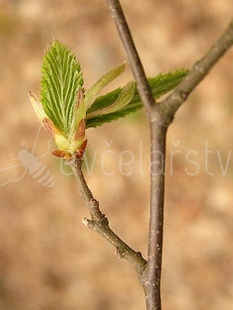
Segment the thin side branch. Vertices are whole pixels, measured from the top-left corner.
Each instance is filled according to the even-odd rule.
[[[83,222],[87,227],[95,231],[113,245],[119,257],[123,258],[132,264],[135,268],[138,274],[139,278],[146,268],[147,262],[142,256],[140,252],[136,252],[117,236],[109,226],[109,222],[106,216],[101,211],[99,207],[99,203],[93,196],[87,184],[82,172],[82,161],[80,157],[74,154],[69,163],[73,171],[77,181],[80,193],[85,202],[87,208],[91,216],[91,219],[84,219]]]
[[[175,113],[179,108],[187,99],[189,95],[196,87],[205,77],[216,63],[223,57],[226,52],[230,49],[233,44],[233,18],[224,32],[216,42],[210,49],[203,58],[198,61],[193,67],[183,80],[167,98],[160,104],[162,112],[165,118],[168,118],[168,121],[171,122]]]

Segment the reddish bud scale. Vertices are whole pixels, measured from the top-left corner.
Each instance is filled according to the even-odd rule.
[[[54,138],[55,133],[54,129],[54,125],[51,121],[50,119],[46,118],[45,118],[42,120],[44,127],[49,134],[50,136]]]
[[[82,157],[85,151],[87,144],[87,139],[85,140],[84,141],[76,152],[82,159]]]
[[[77,129],[77,130],[75,134],[75,139],[76,141],[81,140],[83,140],[85,136],[85,121],[83,118],[79,123]]]
[[[69,159],[73,156],[72,155],[70,152],[66,151],[57,150],[53,150],[52,152],[51,150],[51,154],[57,157],[65,159]]]

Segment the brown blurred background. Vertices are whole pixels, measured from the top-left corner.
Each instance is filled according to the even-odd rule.
[[[56,38],[74,50],[81,64],[87,88],[109,69],[125,61],[126,57],[104,0],[88,0],[0,0],[0,139],[1,151],[0,174],[0,310],[72,310],[76,309],[105,310],[145,310],[143,294],[133,268],[115,255],[113,248],[97,235],[82,225],[81,220],[88,215],[77,191],[75,181],[66,168],[61,166],[59,160],[49,155],[48,146],[53,149],[48,137],[42,130],[38,135],[39,124],[28,101],[27,94],[29,90],[39,94],[40,71],[42,56],[46,47]],[[219,63],[180,110],[169,131],[163,274],[163,309],[176,310],[228,310],[233,308],[233,201],[232,196],[233,182],[232,125],[233,117],[232,66],[233,54],[231,50]],[[149,151],[148,128],[143,112],[93,130],[88,130],[88,164],[86,171],[88,182],[113,228],[127,242],[146,257],[149,196]],[[233,4],[231,0],[200,0],[188,1],[126,0],[122,3],[134,36],[135,41],[148,75],[190,66],[202,56],[223,31],[232,16]],[[31,153],[38,167],[44,165],[49,175],[54,177],[55,185],[51,187],[43,186],[40,179],[44,173],[34,179],[29,171],[17,157],[26,149]],[[112,86],[121,85],[132,78],[129,70]]]

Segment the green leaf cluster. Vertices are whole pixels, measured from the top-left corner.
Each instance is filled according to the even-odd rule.
[[[69,158],[73,153],[77,152],[82,155],[85,150],[86,145],[85,132],[87,128],[100,126],[107,122],[116,120],[138,110],[142,107],[142,103],[135,82],[131,82],[104,95],[99,94],[107,85],[125,71],[125,64],[119,66],[108,72],[104,75],[88,90],[84,89],[84,82],[81,67],[75,56],[66,46],[55,40],[52,45],[46,52],[43,58],[41,84],[40,102],[31,92],[29,95],[30,100],[37,115],[42,124],[53,138],[59,149],[54,151],[56,156]],[[180,83],[189,70],[182,69],[174,72],[164,73],[148,79],[149,84],[152,90],[154,97],[158,98],[170,91]]]

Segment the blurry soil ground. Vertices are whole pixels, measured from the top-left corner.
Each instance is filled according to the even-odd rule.
[[[75,180],[56,159],[48,155],[48,138],[43,131],[37,136],[39,125],[26,96],[28,89],[39,94],[39,86],[41,59],[44,50],[55,37],[73,49],[82,65],[87,88],[109,69],[125,61],[126,57],[104,1],[96,0],[49,0],[0,0],[0,142],[1,148],[0,177],[0,310],[72,310],[76,309],[105,310],[145,310],[143,294],[132,266],[117,257],[110,245],[82,225],[81,219],[88,215],[76,189]],[[233,159],[232,148],[233,94],[232,90],[233,74],[233,54],[231,50],[217,65],[177,114],[169,133],[167,159],[168,163],[166,197],[163,279],[163,298],[164,310],[228,310],[233,308]],[[142,112],[133,116],[88,132],[88,150],[89,166],[85,169],[89,184],[115,231],[134,248],[146,255],[149,196],[149,152],[148,127]],[[189,66],[199,59],[225,28],[233,11],[232,0],[200,0],[188,1],[126,0],[122,2],[148,75]],[[44,164],[54,177],[56,183],[52,188],[44,187],[28,173],[17,158],[19,151],[27,147],[29,152],[33,151],[38,164]],[[130,70],[114,84],[119,86],[132,78]]]

